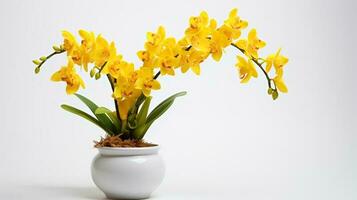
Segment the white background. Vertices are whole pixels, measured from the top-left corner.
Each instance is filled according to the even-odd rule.
[[[1,91],[0,140],[0,199],[103,199],[104,195],[93,184],[90,177],[90,162],[96,153],[92,141],[104,135],[99,128],[60,109],[59,104],[66,103],[85,108],[75,97],[65,95],[64,84],[50,82],[49,77],[53,72],[66,63],[65,56],[59,56],[46,63],[40,75],[34,76],[31,60],[51,52],[51,45],[61,43],[60,30],[67,29],[74,32],[81,28],[94,31],[117,43],[119,52],[128,60],[140,65],[135,53],[144,46],[146,31],[155,31],[158,25],[165,25],[168,35],[180,38],[188,24],[188,18],[204,9],[221,23],[233,7],[239,7],[239,14],[250,22],[250,27],[256,27],[259,34],[268,44],[260,53],[265,56],[283,46],[282,53],[290,58],[285,77],[290,92],[274,102],[266,93],[266,81],[260,72],[260,78],[252,81],[247,85],[240,84],[235,66],[237,51],[229,47],[219,64],[209,59],[202,66],[202,75],[198,78],[192,72],[174,77],[161,77],[162,90],[154,93],[154,105],[176,91],[188,90],[188,95],[176,101],[174,107],[149,130],[146,140],[162,145],[161,154],[165,157],[167,168],[166,178],[161,186],[154,194],[153,199],[268,199],[280,200],[317,199],[351,200],[357,198],[357,160],[356,52],[356,3],[351,0],[335,1],[310,0],[288,1],[279,0],[261,1],[250,0],[224,1],[31,1],[11,0],[0,2],[0,48],[1,64],[0,87]],[[111,107],[110,88],[105,79],[94,81],[85,76],[87,90],[80,92],[102,105]]]

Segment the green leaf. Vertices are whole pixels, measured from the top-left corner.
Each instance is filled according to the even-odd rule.
[[[111,118],[114,125],[116,126],[118,131],[121,129],[121,122],[118,118],[116,112],[117,111],[112,111],[114,112],[108,113],[106,114]]]
[[[137,139],[142,139],[149,128],[156,119],[157,119],[164,113],[168,110],[173,103],[176,98],[184,95],[188,93],[186,92],[180,92],[171,96],[163,101],[157,106],[156,106],[148,116],[145,123],[137,127],[134,132],[134,137]]]
[[[144,124],[146,122],[146,118],[148,114],[148,109],[149,111],[150,104],[152,97],[150,96],[151,97],[147,97],[144,103],[140,109],[140,110],[137,117],[138,122],[138,126],[140,126]]]
[[[117,130],[120,130],[121,124],[119,119],[118,119],[115,111],[111,111],[111,110],[105,107],[99,107],[95,110],[95,114],[99,115],[100,114],[105,114],[110,118],[112,123],[116,126]]]
[[[95,110],[95,114],[103,114],[110,113],[113,112],[109,109],[105,107],[99,107]]]
[[[140,106],[144,101],[146,98],[146,96],[142,93],[138,98],[135,104],[136,107],[140,107]]]
[[[110,130],[108,129],[104,126],[96,119],[90,115],[83,111],[71,106],[63,104],[64,105],[61,105],[62,108],[67,111],[77,115],[93,123],[103,129],[106,133],[110,135],[114,135],[114,133]]]
[[[127,124],[129,129],[135,129],[137,127],[137,123],[136,116],[134,115],[130,115],[132,116],[128,117]]]
[[[188,93],[185,91],[174,94],[163,101],[156,107],[154,108],[147,118],[147,123],[148,123],[155,120],[161,116],[172,104],[174,102],[175,98],[186,95]]]
[[[88,106],[88,107],[97,118],[100,123],[105,127],[113,132],[117,132],[116,127],[112,122],[109,117],[105,114],[96,114],[95,111],[97,110],[98,106],[93,102],[87,98],[77,93],[74,94],[82,101],[82,102]]]

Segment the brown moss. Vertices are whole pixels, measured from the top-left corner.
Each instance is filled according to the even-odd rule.
[[[148,143],[142,140],[126,139],[124,140],[122,139],[118,136],[106,136],[104,139],[102,136],[100,141],[94,141],[95,145],[93,146],[97,148],[104,147],[125,147],[123,148],[130,147],[145,147],[158,146],[155,144]]]

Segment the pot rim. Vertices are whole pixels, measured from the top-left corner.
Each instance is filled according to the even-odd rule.
[[[101,147],[97,148],[100,154],[106,156],[129,156],[148,155],[157,154],[160,148],[160,147],[158,144],[157,146],[145,147]]]

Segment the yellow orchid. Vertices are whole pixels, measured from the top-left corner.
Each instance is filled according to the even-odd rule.
[[[129,63],[125,61],[123,61],[123,63],[121,67],[121,75],[125,77],[129,80],[129,82],[133,84],[136,80],[138,75],[138,70],[135,70],[134,64],[133,63]]]
[[[204,61],[208,56],[209,54],[206,52],[198,51],[192,48],[188,51],[183,50],[180,54],[181,58],[180,61],[181,71],[184,73],[188,71],[188,69],[191,69],[196,75],[200,75],[200,63]]]
[[[147,42],[145,43],[145,47],[146,51],[147,51],[151,54],[156,52],[164,40],[166,36],[165,30],[163,26],[159,26],[159,27],[156,33],[148,32],[147,35]]]
[[[90,77],[100,79],[102,75],[109,80],[115,105],[115,111],[101,107],[95,110],[93,118],[86,113],[71,106],[62,104],[62,108],[85,118],[100,126],[109,136],[117,136],[121,139],[141,140],[151,124],[157,118],[172,104],[175,98],[185,95],[186,91],[172,95],[161,103],[149,114],[152,90],[160,90],[161,85],[158,79],[160,75],[175,75],[178,67],[183,74],[190,70],[198,76],[201,71],[201,64],[210,56],[216,61],[220,61],[226,48],[230,46],[243,55],[237,57],[236,65],[241,83],[248,83],[252,77],[258,78],[257,68],[263,71],[262,75],[267,81],[268,93],[274,100],[278,98],[280,92],[287,93],[288,89],[283,79],[284,67],[288,62],[288,58],[280,54],[281,48],[275,53],[263,58],[258,56],[259,50],[267,44],[259,38],[256,29],[251,29],[248,33],[246,38],[240,38],[243,30],[247,28],[248,22],[238,16],[238,9],[232,9],[223,23],[218,25],[216,20],[209,17],[208,13],[203,11],[197,16],[190,17],[188,26],[184,31],[184,35],[177,40],[172,37],[168,37],[164,27],[160,26],[153,32],[147,32],[143,50],[137,51],[137,56],[142,62],[139,67],[125,60],[118,51],[114,43],[106,39],[101,35],[97,35],[90,31],[79,30],[80,41],[78,44],[74,35],[67,31],[62,31],[63,42],[60,46],[56,45],[52,47],[54,51],[46,56],[42,56],[32,61],[36,65],[35,73],[39,73],[44,63],[52,56],[63,53],[67,53],[68,65],[62,67],[50,77],[52,81],[62,81],[66,83],[66,94],[72,94],[85,87],[83,80],[76,72],[76,64],[87,72],[90,66]],[[93,111],[90,100],[83,101],[84,97],[79,94],[75,94]],[[270,70],[274,67],[275,75],[271,76]]]
[[[138,58],[143,62],[143,67],[148,67],[153,68],[157,66],[158,58],[157,60],[156,52],[151,52],[143,50],[139,51],[137,53]]]
[[[212,56],[213,59],[218,62],[221,58],[223,53],[223,51],[222,47],[219,42],[215,41],[212,41],[210,44],[210,52]]]
[[[227,46],[233,41],[233,36],[232,29],[226,25],[223,25],[217,29],[217,31],[224,35],[226,39],[227,42],[225,43],[229,44]]]
[[[170,57],[166,57],[165,59],[165,57],[160,60],[160,71],[162,75],[169,75],[174,76],[175,74],[174,68],[175,70],[175,64],[177,63],[175,58]]]
[[[256,29],[252,29],[248,34],[248,42],[250,47],[256,52],[260,49],[264,47],[265,47],[266,43],[257,37],[257,33]]]
[[[92,49],[96,46],[95,45],[96,40],[94,32],[90,32],[82,29],[78,31],[79,34],[82,39],[81,44],[83,46],[88,50]]]
[[[237,41],[236,45],[240,48],[244,50],[246,55],[247,55],[254,58],[258,58],[258,50],[262,48],[266,45],[266,43],[257,37],[257,34],[256,29],[252,29],[248,34],[248,40],[244,39]]]
[[[179,66],[179,61],[178,54],[179,50],[175,39],[173,38],[168,38],[163,42],[161,50],[158,52],[157,56],[158,60],[157,64],[160,68],[162,75],[167,75],[165,74],[171,75],[175,75],[175,73],[174,69]]]
[[[87,70],[88,72],[88,63],[89,63],[93,62],[93,55],[95,48],[95,35],[93,32],[89,32],[84,30],[79,30],[79,34],[82,39],[81,44],[81,63],[86,72]]]
[[[114,89],[113,96],[116,99],[120,99],[127,98],[131,97],[134,93],[135,89],[134,85],[130,82],[128,78],[123,76],[120,76],[116,79],[119,83],[120,81],[120,84],[116,84]]]
[[[73,34],[67,31],[62,31],[62,35],[64,39],[63,46],[64,50],[66,51],[68,56],[72,57],[74,63],[78,65],[81,65],[82,63],[82,55],[81,48],[78,44]]]
[[[232,33],[232,35],[231,33],[232,39],[236,39],[240,37],[241,33],[242,32],[240,31],[248,26],[248,22],[243,20],[241,20],[239,16],[237,16],[238,9],[234,8],[236,9],[232,9],[227,20],[224,21],[224,24],[230,28]]]
[[[116,78],[116,82],[115,87],[113,94],[114,98],[119,99],[125,98],[129,98],[136,94],[137,92],[135,86],[135,82],[137,81],[138,77],[138,72],[134,70],[134,64],[125,62],[126,61],[122,61],[120,68],[120,74],[118,77],[114,77]]]
[[[265,60],[266,66],[266,71],[268,72],[270,71],[272,66],[274,66],[275,70],[275,71],[279,71],[279,69],[282,69],[288,62],[288,58],[287,58],[284,56],[280,55],[281,49],[280,47],[277,52],[274,54],[269,55]]]
[[[273,79],[274,82],[277,88],[280,92],[287,93],[288,91],[288,89],[283,79],[283,71],[282,69],[278,69],[276,72],[276,76]]]
[[[208,38],[208,32],[203,32],[203,31],[198,34],[188,38],[188,42],[189,41],[191,46],[197,50],[199,51],[208,52],[210,51],[210,40]]]
[[[209,19],[208,15],[206,11],[202,11],[199,16],[195,17],[197,16],[190,17],[189,21],[189,25],[190,25],[188,29],[186,29],[185,34],[186,35],[192,35],[198,32],[202,29],[206,27],[208,25]]]
[[[67,82],[66,83],[67,85],[66,90],[67,94],[73,94],[78,91],[79,87],[85,88],[85,85],[83,81],[80,76],[76,73],[76,71],[74,67],[74,63],[71,57],[68,57],[68,62],[67,66],[63,66],[60,70],[56,72],[52,75],[51,80],[56,82],[61,81]]]
[[[241,83],[247,83],[250,79],[251,77],[255,77],[255,79],[258,75],[256,70],[251,60],[249,60],[247,61],[244,57],[238,56],[237,57],[238,61],[236,65],[237,69],[238,68],[241,81]]]
[[[216,25],[216,21],[214,20],[209,20],[209,18],[207,12],[203,11],[204,12],[201,12],[199,16],[190,18],[190,26],[186,29],[185,33],[185,37],[189,44],[194,48],[195,48],[200,51],[205,51],[209,52],[210,50],[210,45],[209,36],[213,30],[214,30]]]
[[[197,75],[201,74],[200,73],[200,63],[204,61],[209,55],[211,51],[211,45],[212,44],[208,43],[208,48],[203,50],[203,51],[198,49],[191,46],[189,40],[185,37],[180,40],[179,40],[177,44],[179,48],[178,56],[179,60],[179,66],[181,66],[181,73],[185,73],[190,69]],[[211,21],[211,27],[215,27],[215,21]]]
[[[122,59],[123,58],[122,55],[113,55],[115,54],[111,55],[107,63],[104,67],[102,71],[102,73],[106,74],[110,74],[112,77],[116,78],[120,76],[122,74],[120,74],[122,66],[126,64]]]
[[[74,46],[69,55],[72,59],[74,63],[80,66],[82,66],[82,60],[83,56],[82,52],[81,47],[76,45],[77,46]]]
[[[120,76],[121,68],[125,65],[127,64],[123,59],[122,55],[117,55],[115,45],[114,47],[114,43],[113,42],[109,48],[109,57],[104,66],[102,70],[102,73],[105,74],[109,74],[113,77],[116,78]]]
[[[144,63],[143,66],[152,68],[157,67],[158,61],[157,57],[157,53],[161,50],[162,46],[163,41],[164,42],[166,35],[164,27],[160,26],[157,30],[157,32],[156,33],[150,32],[147,33],[147,40],[145,43],[145,50],[138,51],[137,54],[138,58]]]
[[[78,47],[78,44],[75,37],[69,32],[65,30],[63,32],[62,30],[62,35],[64,39],[63,46],[64,49],[67,53],[69,55],[71,54],[73,49],[76,47]]]
[[[141,50],[137,52],[137,55],[140,60],[145,63],[150,59],[150,56],[148,52],[144,50]]]
[[[153,79],[153,73],[152,69],[148,68],[141,68],[138,74],[138,78],[135,84],[135,88],[138,89],[142,90],[143,94],[146,96],[150,96],[151,90],[157,90],[161,88],[160,84],[157,80]]]
[[[104,63],[108,60],[111,54],[111,52],[115,52],[115,45],[113,41],[109,46],[109,42],[100,35],[98,35],[96,39],[96,47],[93,58],[96,66],[98,67],[102,67]]]
[[[212,33],[210,47],[210,52],[212,56],[212,57],[215,61],[219,61],[221,59],[223,51],[223,48],[228,47],[226,46],[230,45],[230,41],[226,36],[225,34],[218,30],[217,30]]]

